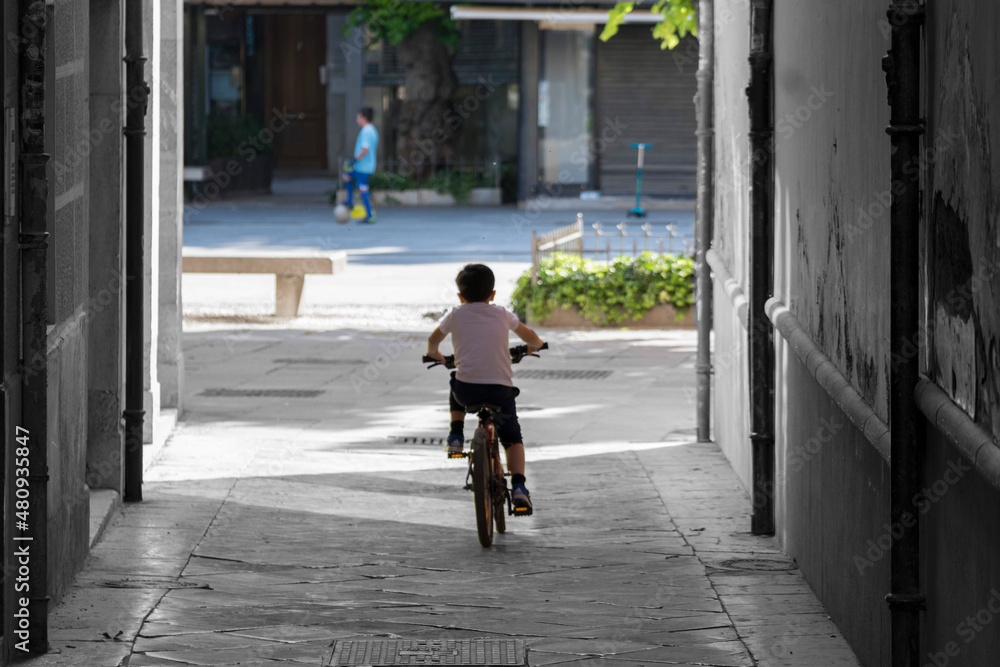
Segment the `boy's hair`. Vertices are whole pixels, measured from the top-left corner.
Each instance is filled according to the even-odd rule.
[[[486,302],[494,290],[495,278],[491,269],[484,264],[468,264],[458,274],[456,281],[461,296],[468,302]]]
[[[373,121],[374,115],[374,111],[372,107],[368,106],[364,106],[358,110],[358,114],[362,116],[370,123]]]

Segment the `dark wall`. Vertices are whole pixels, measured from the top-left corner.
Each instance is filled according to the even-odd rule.
[[[1000,183],[1000,91],[996,85],[1000,67],[1000,46],[996,38],[1000,7],[991,0],[942,0],[927,4],[927,89],[930,95],[922,163],[926,169],[925,198],[926,228],[925,239],[928,346],[926,352],[926,373],[997,443],[1000,436]],[[995,522],[1000,510],[1000,493],[967,467],[956,450],[931,429],[927,442],[926,487],[934,501],[924,516],[923,533],[925,580],[928,608],[924,648],[928,661],[947,659],[949,667],[996,664],[1000,649],[1000,631],[995,610],[1000,609],[1000,536]]]
[[[985,482],[943,437],[931,430],[927,442],[927,470],[924,481],[926,491],[921,531],[924,574],[922,586],[927,597],[926,631],[922,648],[926,659],[933,664],[931,656],[944,654],[948,667],[978,667],[996,664],[1000,651],[1000,584],[1000,535],[995,521],[1000,512],[1000,494]]]
[[[14,428],[20,420],[20,377],[17,372],[19,346],[19,320],[17,316],[19,300],[19,252],[17,240],[20,221],[18,215],[8,216],[9,189],[13,186],[7,170],[18,150],[9,143],[10,137],[4,136],[2,147],[4,171],[2,196],[4,221],[0,251],[0,307],[3,311],[0,320],[0,335],[4,344],[0,348],[0,372],[9,385],[0,394],[0,425],[3,429],[3,454],[0,462],[5,500],[13,491],[12,476],[14,450],[11,446]],[[12,635],[14,627],[14,578],[3,576],[0,594],[0,634],[8,638],[0,648],[0,663],[4,663],[13,653]],[[5,45],[0,51],[2,70],[4,117],[0,119],[5,128],[7,110],[17,108],[17,53]],[[13,522],[3,521],[0,572],[9,572],[8,567],[17,561],[12,557]],[[0,8],[0,34],[7,35],[17,23],[16,3],[4,2]]]
[[[50,250],[51,280],[50,320],[54,324],[49,333],[48,352],[49,374],[49,550],[50,594],[57,600],[84,560],[89,543],[89,497],[85,482],[87,447],[87,308],[89,285],[89,203],[90,173],[87,157],[94,140],[90,135],[89,94],[89,3],[85,0],[55,0],[49,34],[55,59],[50,65],[52,87],[46,93],[55,111],[46,120],[53,139],[48,149],[52,156]]]
[[[888,421],[888,319],[890,311],[888,262],[889,139],[885,132],[889,116],[881,60],[890,42],[877,26],[886,17],[883,4],[859,0],[830,3],[804,3],[776,0],[774,9],[775,179],[774,295],[786,304],[812,340],[883,421]],[[890,523],[888,466],[777,335],[778,533],[786,550],[795,560],[864,665],[880,665],[888,662],[889,614],[883,599],[889,591],[889,550],[893,541]]]
[[[928,123],[922,160],[927,169],[926,199],[929,309],[927,314],[932,340],[927,373],[982,427],[996,437],[1000,432],[1000,182],[1000,88],[996,85],[1000,71],[1000,48],[995,31],[1000,22],[1000,6],[991,0],[948,0],[929,4],[927,19],[929,48],[927,85],[932,97],[927,111]]]
[[[775,108],[775,294],[787,304],[810,336],[885,422],[888,418],[888,374],[889,274],[887,258],[889,247],[889,140],[884,131],[890,117],[881,60],[890,43],[879,29],[879,21],[885,19],[885,6],[865,0],[846,0],[836,3],[798,3],[778,0],[775,4],[774,70]]]
[[[783,387],[795,389],[797,400],[786,400],[779,409],[784,437],[778,465],[778,490],[781,508],[778,533],[786,553],[795,559],[802,572],[864,665],[888,665],[889,613],[883,598],[889,591],[889,550],[893,534],[889,513],[889,469],[877,451],[853,425],[785,345],[779,343],[779,356],[782,360]]]

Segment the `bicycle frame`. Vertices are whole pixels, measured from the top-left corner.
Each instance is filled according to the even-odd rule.
[[[501,460],[499,443],[496,433],[496,426],[493,421],[492,415],[488,409],[482,408],[477,414],[479,421],[478,426],[487,433],[487,443],[489,450],[489,457],[493,464],[493,473],[491,481],[495,483],[499,480],[503,480],[511,474],[505,469]],[[515,515],[509,491],[504,483],[504,497],[508,515]],[[467,455],[469,459],[465,490],[473,490],[470,480],[472,475],[472,457]],[[495,495],[499,489],[490,488],[491,495]]]

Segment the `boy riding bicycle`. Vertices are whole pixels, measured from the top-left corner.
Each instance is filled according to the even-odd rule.
[[[447,448],[449,456],[463,453],[465,406],[482,403],[500,406],[503,417],[497,428],[499,439],[505,450],[512,483],[511,501],[515,508],[531,508],[530,495],[525,485],[525,457],[520,427],[517,419],[515,400],[520,391],[513,386],[511,359],[508,346],[508,334],[511,330],[528,345],[529,354],[539,350],[544,343],[534,331],[519,321],[516,315],[499,306],[490,303],[495,297],[495,278],[493,272],[484,264],[470,264],[465,266],[456,278],[461,304],[445,315],[429,338],[427,355],[444,364],[444,358],[438,348],[447,335],[452,334],[456,371],[451,374],[450,393],[451,426]]]

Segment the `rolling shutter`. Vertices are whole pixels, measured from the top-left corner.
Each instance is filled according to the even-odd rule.
[[[642,194],[666,196],[694,196],[695,190],[696,156],[696,116],[694,102],[698,61],[697,40],[687,37],[673,50],[661,50],[659,41],[651,36],[649,26],[624,25],[618,34],[607,42],[597,40],[596,105],[594,137],[599,167],[599,188],[603,194],[634,194],[637,151],[630,144],[640,142],[652,144],[653,148],[646,151]]]

